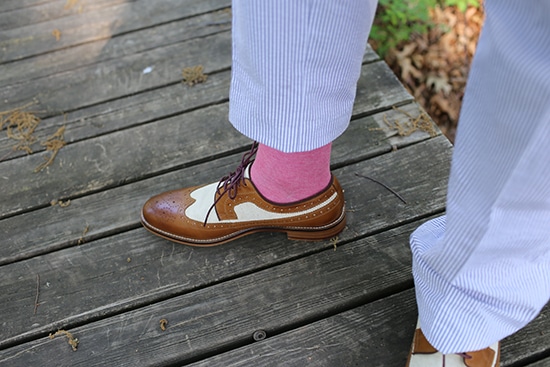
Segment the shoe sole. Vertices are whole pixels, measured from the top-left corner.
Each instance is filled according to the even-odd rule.
[[[319,241],[331,239],[340,233],[346,227],[346,217],[344,208],[339,218],[333,223],[320,227],[308,227],[308,229],[296,227],[256,227],[243,230],[227,235],[220,239],[194,241],[190,239],[184,239],[181,237],[176,237],[151,225],[141,215],[141,223],[148,231],[158,236],[171,241],[186,245],[198,247],[210,247],[220,245],[232,241],[250,234],[261,232],[283,232],[287,234],[288,239],[300,241]]]

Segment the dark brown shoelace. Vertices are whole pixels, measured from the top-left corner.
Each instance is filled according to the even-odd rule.
[[[231,172],[226,176],[222,177],[218,184],[216,192],[217,197],[207,213],[202,226],[206,226],[207,220],[211,212],[222,197],[227,194],[231,200],[237,196],[238,188],[241,184],[246,186],[245,177],[245,171],[249,164],[253,162],[259,143],[254,142],[249,152],[245,153],[242,158],[240,164],[235,171]]]

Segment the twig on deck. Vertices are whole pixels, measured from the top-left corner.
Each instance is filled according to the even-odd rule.
[[[332,237],[330,240],[333,246],[335,252],[337,250],[337,246],[339,238],[338,236],[334,236],[336,237]]]
[[[36,315],[37,311],[37,309],[39,305],[38,301],[39,301],[40,283],[40,277],[38,273],[36,277],[37,282],[36,287],[36,293],[35,302],[34,311],[33,315]]]
[[[382,186],[392,193],[398,198],[405,204],[407,204],[407,202],[403,199],[404,198],[400,195],[395,191],[383,183],[377,180],[367,176],[362,175],[358,173],[355,173],[356,176],[364,178],[376,183]]]
[[[45,162],[36,167],[34,171],[36,173],[42,170],[51,164],[55,158],[58,153],[60,149],[66,145],[64,138],[65,126],[61,126],[54,134],[47,138],[48,139],[44,142],[40,144],[45,147],[47,151],[52,151],[50,158],[45,158]]]

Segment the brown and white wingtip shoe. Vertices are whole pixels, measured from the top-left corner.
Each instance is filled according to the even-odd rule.
[[[141,212],[141,219],[143,226],[154,234],[175,242],[196,246],[212,246],[222,244],[245,235],[261,231],[286,232],[289,239],[300,240],[317,240],[330,239],[342,231],[346,225],[343,192],[337,180],[333,175],[331,182],[321,193],[301,201],[288,204],[277,204],[266,199],[259,193],[250,179],[249,171],[252,163],[253,150],[246,154],[237,170],[216,183],[166,192],[153,197],[146,202]]]
[[[406,367],[500,367],[500,343],[496,343],[487,348],[478,351],[454,354],[443,354],[437,351],[429,342],[418,325],[414,336]]]

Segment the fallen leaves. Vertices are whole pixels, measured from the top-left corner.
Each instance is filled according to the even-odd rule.
[[[484,19],[483,10],[475,7],[469,7],[464,13],[453,7],[437,7],[432,10],[431,17],[434,25],[426,35],[415,35],[410,41],[403,44],[397,49],[390,50],[386,57],[386,61],[416,100],[436,122],[444,134],[453,142],[469,69],[469,65],[475,52],[477,41]]]
[[[449,83],[449,80],[447,76],[441,76],[429,75],[426,80],[426,85],[431,88],[435,91],[435,93],[443,92],[443,94],[447,95],[452,91],[452,87]]]
[[[402,81],[404,81],[410,84],[414,83],[414,79],[419,79],[423,76],[420,70],[419,70],[413,65],[413,61],[412,56],[418,45],[411,43],[404,46],[402,51],[398,52],[397,51],[393,52],[397,62],[401,69],[400,76]]]
[[[390,121],[385,114],[383,117],[383,119],[386,125],[392,130],[396,131],[396,135],[401,136],[408,136],[417,131],[422,131],[428,133],[432,137],[437,136],[437,131],[434,126],[429,116],[425,112],[419,111],[418,116],[414,116],[409,113],[394,106],[393,109],[396,111],[401,113],[406,116],[406,120],[396,119]]]

